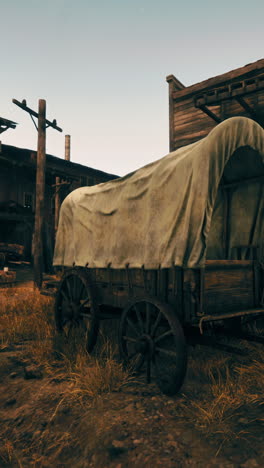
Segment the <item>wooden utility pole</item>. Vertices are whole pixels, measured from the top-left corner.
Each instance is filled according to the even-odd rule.
[[[69,183],[60,179],[59,177],[56,177],[55,190],[55,233],[57,233],[59,219],[59,215],[61,203],[61,199],[60,190],[63,185],[68,185]],[[65,160],[70,161],[70,135],[65,135]]]
[[[38,119],[38,138],[37,159],[36,182],[36,194],[35,217],[34,242],[34,279],[35,285],[40,289],[42,284],[43,260],[43,244],[45,197],[45,181],[46,159],[46,101],[41,99],[39,100]]]
[[[60,185],[61,187],[60,178],[58,177],[56,177],[55,190],[55,234],[57,233],[59,216],[61,202],[60,204]]]
[[[29,113],[38,132],[37,164],[36,173],[36,195],[35,218],[34,241],[33,245],[34,265],[34,282],[36,287],[40,289],[42,285],[43,271],[43,235],[44,225],[45,203],[45,179],[46,157],[46,128],[50,126],[58,131],[62,132],[62,129],[57,126],[56,120],[50,121],[46,119],[46,101],[42,99],[39,100],[39,106],[38,113],[27,107],[25,99],[21,103],[15,99],[13,99],[13,103]],[[38,120],[38,127],[35,123],[32,116],[36,117]]]

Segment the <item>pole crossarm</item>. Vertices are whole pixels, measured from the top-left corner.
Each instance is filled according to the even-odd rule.
[[[12,102],[23,110],[27,112],[32,116],[36,117],[37,119],[39,116],[39,114],[33,110],[28,107],[25,100],[22,101],[22,103],[15,99],[12,99]],[[64,131],[59,127],[58,128],[57,123],[55,119],[52,122],[47,119],[45,119],[46,127],[51,127],[60,132]]]
[[[15,129],[17,124],[17,123],[4,118],[0,117],[0,133],[2,133],[10,128]]]

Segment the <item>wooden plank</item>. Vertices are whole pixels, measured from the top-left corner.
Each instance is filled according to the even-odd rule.
[[[251,308],[253,309],[249,309],[241,310],[236,312],[230,313],[221,314],[217,314],[217,316],[213,315],[205,315],[201,318],[200,323],[208,321],[212,321],[221,320],[229,318],[240,317],[245,316],[249,316],[251,315],[253,317],[257,315],[262,314],[264,313],[264,309],[262,308]]]
[[[254,307],[254,297],[252,293],[248,290],[234,290],[229,292],[229,294],[223,292],[222,294],[218,293],[212,293],[207,292],[204,296],[204,307],[205,313],[214,314],[223,313],[223,310],[227,312],[250,308]]]
[[[183,145],[183,141],[185,145],[189,144],[192,142],[198,141],[198,140],[207,136],[208,132],[206,130],[202,130],[200,131],[194,132],[189,134],[188,136],[183,134],[183,135],[180,134],[175,140],[175,144],[178,145],[179,145],[180,142],[182,147]],[[214,128],[213,126],[212,128]]]
[[[175,143],[174,150],[176,150],[182,147],[186,146],[195,142],[198,141],[203,138],[203,135],[200,136],[192,139],[181,139],[176,141]]]
[[[254,283],[253,264],[252,262],[238,261],[230,261],[228,269],[226,264],[217,265],[216,269],[212,269],[213,263],[211,263],[211,269],[205,269],[204,292],[204,306],[206,313],[218,313],[224,310],[233,311],[243,308],[254,307]]]
[[[175,114],[174,109],[173,100],[172,96],[175,88],[174,89],[174,85],[173,81],[169,81],[169,148],[171,152],[173,150],[174,138],[174,118]]]
[[[111,269],[110,267],[111,271],[111,283],[113,287],[120,287],[127,288],[127,273],[126,269]],[[144,289],[145,287],[142,269],[137,269],[129,269],[130,281],[133,288],[138,287]],[[94,272],[94,281],[98,284],[109,284],[109,269],[100,268],[102,269],[89,269]],[[150,294],[154,294],[155,286],[155,279],[154,281],[155,271],[153,270],[145,270],[145,279],[148,290]]]
[[[174,108],[175,113],[176,112],[180,112],[180,111],[184,112],[191,109],[195,109],[194,102],[194,98],[192,97],[190,98],[179,102],[175,102],[175,100],[173,104]]]
[[[208,116],[201,110],[197,108],[193,107],[185,111],[175,111],[176,115],[176,121],[175,123],[178,127],[178,125],[189,124],[193,124],[195,120],[199,118],[199,120],[201,119],[207,121],[209,121]],[[220,114],[220,108],[219,110],[219,116]],[[212,109],[216,110],[217,113],[217,109]]]
[[[215,261],[207,261],[204,278],[204,308],[207,313],[220,313],[224,310],[229,311],[252,307],[254,306],[254,278],[253,261],[247,261],[225,260]]]
[[[215,128],[216,124],[210,117],[206,116],[206,118],[200,119],[193,119],[193,122],[188,123],[181,125],[175,125],[175,139],[178,139],[180,135],[181,137],[182,135],[186,138],[188,138],[194,133],[203,132],[207,134],[209,133],[210,129]]]
[[[205,291],[227,291],[236,289],[243,290],[249,288],[253,289],[253,268],[247,269],[236,268],[234,269],[211,270],[209,271],[205,270],[205,276],[204,283]]]
[[[224,259],[226,260],[206,260],[205,267],[206,265],[206,269],[210,269],[211,268],[216,269],[237,268],[241,269],[246,268],[252,268],[253,264],[251,260],[228,260]]]

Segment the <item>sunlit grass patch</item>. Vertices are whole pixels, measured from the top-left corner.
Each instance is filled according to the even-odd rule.
[[[208,435],[217,434],[221,434],[224,440],[242,438],[246,436],[251,430],[247,427],[240,428],[238,422],[241,415],[247,414],[250,420],[251,413],[254,414],[257,407],[260,409],[264,403],[263,395],[264,381],[264,352],[260,345],[246,345],[251,352],[248,357],[239,362],[230,355],[226,355],[215,352],[213,356],[208,356],[208,359],[200,359],[203,356],[204,350],[191,360],[192,371],[203,380],[202,391],[197,395],[185,397],[182,403],[182,406],[187,418],[192,418],[197,428]]]
[[[88,399],[95,398],[95,397],[104,393],[109,393],[122,390],[121,389],[125,386],[130,384],[135,380],[129,370],[125,369],[122,364],[118,362],[110,356],[103,358],[105,359],[95,358],[90,358],[86,355],[80,354],[77,358],[75,366],[69,374],[69,377],[72,385],[68,394],[68,397],[77,400],[81,403]]]
[[[44,368],[47,374],[54,376],[55,374],[71,382],[72,386],[71,395],[77,401],[87,397],[92,398],[99,394],[119,390],[130,381],[131,377],[129,370],[124,370],[122,364],[115,359],[116,351],[108,340],[103,340],[95,358],[91,356],[86,352],[86,334],[84,329],[80,327],[73,328],[68,337],[56,333],[53,318],[53,300],[45,296],[41,296],[38,291],[21,294],[20,289],[2,298],[2,313],[0,319],[1,342],[3,347],[11,343],[23,342],[22,354],[24,358]]]
[[[27,340],[39,340],[51,337],[52,331],[51,309],[52,299],[43,296],[38,292],[25,289],[15,289],[10,292],[10,290],[1,293],[0,300],[0,306],[1,310],[0,319],[0,342],[11,343]]]

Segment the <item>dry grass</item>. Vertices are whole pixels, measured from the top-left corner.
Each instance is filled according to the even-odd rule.
[[[22,353],[23,358],[41,367],[46,373],[71,382],[71,398],[81,401],[88,397],[92,398],[102,393],[118,391],[132,380],[130,371],[124,369],[122,364],[117,362],[114,357],[116,353],[109,341],[104,342],[97,357],[90,356],[85,350],[85,334],[83,330],[78,328],[72,332],[70,340],[56,333],[53,320],[53,300],[35,291],[26,290],[22,292],[18,290],[12,290],[12,295],[8,289],[1,297],[0,305],[2,312],[0,316],[0,341],[2,348],[15,343],[23,343]]]
[[[219,452],[224,441],[247,437],[251,434],[247,426],[246,430],[239,422],[241,418],[249,423],[261,421],[260,415],[264,404],[263,394],[264,382],[264,350],[258,345],[247,345],[250,350],[250,358],[244,358],[244,362],[239,363],[239,361],[230,356],[222,355],[218,353],[206,359],[204,350],[200,350],[191,360],[190,365],[194,374],[203,382],[202,390],[197,396],[185,398],[183,405],[186,416],[194,421],[197,428],[201,431],[208,435],[221,435],[222,441],[219,447]]]
[[[95,358],[91,358],[84,352],[77,354],[76,360],[69,373],[69,377],[71,382],[71,387],[67,392],[66,397],[87,405],[87,399],[92,399],[104,393],[118,392],[124,387],[135,381],[129,369],[124,369],[122,363],[116,361],[113,350],[110,344],[107,342],[107,350],[102,349],[99,357]]]
[[[65,407],[78,408],[85,405],[86,409],[95,404],[103,393],[120,391],[123,386],[127,385],[133,380],[128,370],[124,370],[122,364],[114,359],[115,351],[108,341],[104,342],[97,356],[88,355],[85,348],[85,333],[80,329],[73,330],[70,340],[56,333],[53,318],[53,300],[45,296],[41,296],[37,291],[8,289],[1,294],[0,305],[1,310],[0,321],[0,342],[2,348],[19,345],[21,359],[27,364],[34,364],[40,368],[46,379],[40,382],[39,393],[39,403],[41,407],[45,402],[40,395],[45,394],[45,387],[52,386],[53,379],[63,382],[63,388],[57,395],[54,387],[53,393],[49,393],[49,418],[47,426],[40,434],[27,442],[23,441],[23,435],[16,437],[17,429],[11,436],[9,426],[2,425],[0,429],[0,465],[25,467],[30,466],[42,467],[47,466],[55,466],[68,450],[78,450],[78,439],[68,430],[54,430],[53,424],[60,413]],[[27,432],[32,433],[37,418],[33,415]]]
[[[22,289],[11,289],[1,290],[0,303],[1,312],[0,319],[0,331],[1,343],[16,343],[21,341],[50,339],[52,335],[52,328],[51,307],[52,301],[48,298],[40,295],[39,292],[21,288]]]
[[[22,289],[1,291],[0,302],[0,347],[4,348],[17,343],[21,343],[23,360],[41,367],[49,382],[54,378],[65,382],[63,390],[50,404],[53,408],[47,428],[41,432],[40,437],[30,442],[25,449],[18,451],[17,446],[22,443],[8,436],[10,430],[1,428],[2,444],[0,451],[0,458],[6,466],[29,466],[28,460],[31,460],[30,466],[54,466],[69,447],[78,447],[78,440],[66,430],[56,433],[52,430],[52,423],[64,406],[90,408],[102,394],[117,392],[131,383],[135,383],[135,378],[129,370],[124,370],[123,366],[115,358],[116,351],[108,341],[104,342],[97,356],[89,356],[85,349],[85,337],[82,330],[75,330],[70,340],[56,335],[53,320],[53,300],[37,293]],[[221,437],[218,453],[227,439],[248,437],[248,429],[238,424],[240,416],[247,414],[249,420],[259,420],[260,409],[264,406],[263,396],[264,380],[264,351],[259,345],[247,345],[250,350],[250,358],[236,359],[227,355],[197,347],[190,357],[189,366],[195,386],[201,388],[196,393],[192,391],[175,403],[182,410],[190,424],[195,424],[198,430],[208,435],[212,433]]]

